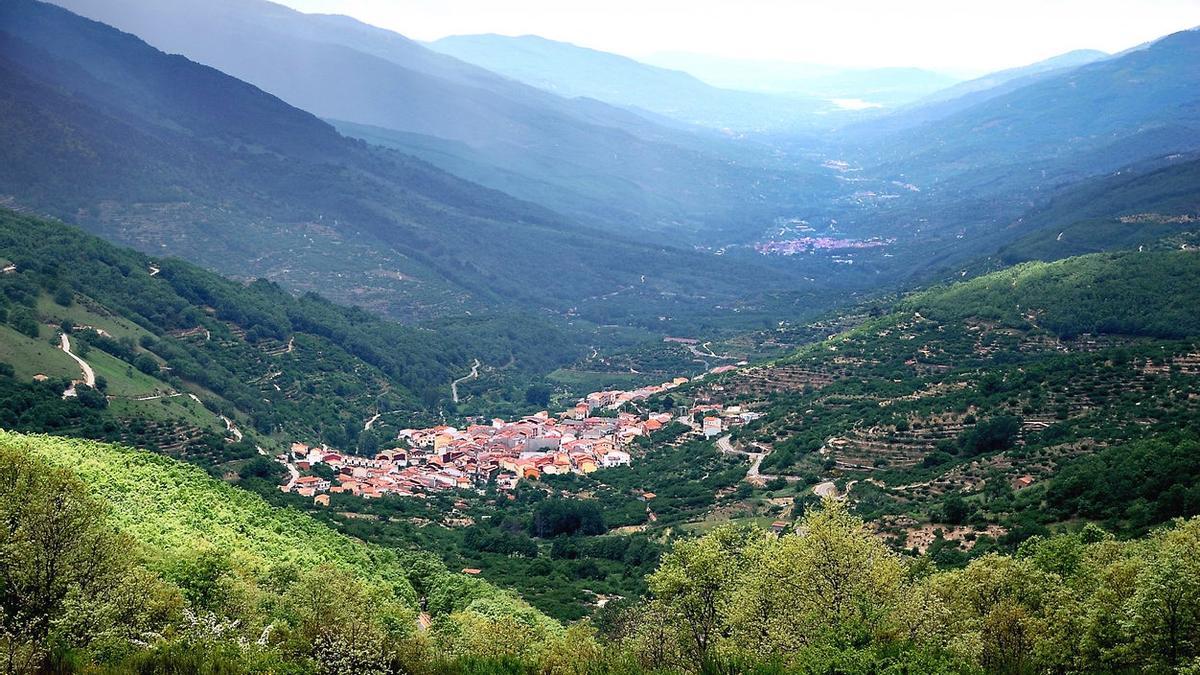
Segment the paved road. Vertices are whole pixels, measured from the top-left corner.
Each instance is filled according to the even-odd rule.
[[[90,387],[95,387],[96,379],[94,371],[90,365],[80,357],[72,352],[69,338],[66,333],[61,333],[60,347],[65,353],[78,363],[81,368],[84,378],[84,383]]]
[[[290,478],[287,484],[288,489],[291,490],[294,486],[300,475],[295,465],[289,462],[284,463],[290,474]]]
[[[478,370],[481,365],[480,361],[476,358],[469,375],[457,379],[452,382],[452,401],[457,404],[459,401],[458,384],[468,380],[478,378]]]
[[[760,451],[756,452],[739,449],[732,445],[729,434],[716,439],[716,448],[724,454],[734,454],[746,456],[751,458],[751,464],[745,479],[754,482],[758,481],[767,482],[781,477],[788,482],[796,482],[802,479],[795,476],[781,476],[770,474],[762,474],[760,470],[761,464],[765,457],[770,454],[769,449],[757,444],[753,445]]]
[[[838,492],[835,483],[832,481],[826,481],[814,486],[813,491],[818,497],[838,497]]]

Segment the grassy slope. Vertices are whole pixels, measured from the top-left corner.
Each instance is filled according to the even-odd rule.
[[[0,362],[9,363],[14,367],[16,377],[21,380],[29,380],[36,374],[44,374],[51,377],[79,378],[81,374],[78,365],[59,349],[50,345],[48,341],[53,335],[53,331],[44,325],[40,327],[41,336],[35,340],[5,325],[0,325]]]
[[[308,517],[293,511],[276,509],[257,496],[212,479],[200,469],[153,454],[100,443],[0,432],[0,443],[39,456],[51,464],[72,470],[89,485],[96,495],[111,506],[113,518],[120,527],[167,560],[209,546],[222,551],[237,551],[244,561],[259,569],[289,563],[305,567],[331,562],[368,576],[404,587],[409,583],[394,554],[368,547],[337,534]]]

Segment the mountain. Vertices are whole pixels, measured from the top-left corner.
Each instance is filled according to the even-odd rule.
[[[428,44],[431,49],[567,98],[588,97],[619,106],[645,110],[686,123],[732,130],[777,132],[811,127],[813,114],[826,111],[828,103],[795,97],[785,97],[751,93],[713,87],[684,72],[651,66],[626,57],[534,36],[512,37],[490,34],[450,36]]]
[[[771,197],[787,201],[795,183],[812,177],[764,171],[760,161],[747,162],[745,145],[711,134],[700,136],[594,100],[569,100],[431,51],[402,36],[343,17],[302,14],[263,0],[189,0],[113,2],[98,0],[63,0],[62,6],[133,33],[165,51],[179,53],[252,84],[324,119],[391,131],[391,145],[472,180],[542,204],[583,223],[628,235],[652,233],[658,241],[701,238],[710,231],[727,231],[779,215]],[[429,149],[429,141],[400,142],[408,133],[469,147],[469,162],[444,161],[444,154]]]
[[[1029,65],[998,71],[942,89],[916,102],[914,106],[922,106],[937,102],[961,98],[968,95],[996,89],[1008,83],[1020,80],[1024,84],[1029,84],[1038,76],[1077,68],[1110,57],[1103,51],[1083,49],[1064,53]]]
[[[715,406],[737,405],[759,416],[752,423],[731,429],[734,447],[761,457],[760,481],[809,486],[831,485],[902,549],[916,548],[946,565],[985,553],[975,539],[960,538],[969,531],[992,545],[1010,546],[1034,534],[1068,526],[1078,516],[1101,519],[1108,528],[1136,534],[1178,516],[1197,515],[1197,504],[1164,495],[1188,490],[1200,464],[1168,450],[1175,443],[1193,444],[1200,430],[1200,399],[1196,398],[1200,323],[1189,309],[1200,302],[1200,255],[1194,249],[1085,255],[1052,262],[1030,262],[965,281],[930,288],[891,302],[882,299],[858,317],[858,325],[772,362],[699,383],[672,396]],[[1096,471],[1127,458],[1124,476],[1146,475],[1109,497],[1099,496],[1110,482]],[[925,536],[940,527],[945,537]]]
[[[860,133],[885,134],[943,119],[981,103],[1045,79],[1064,74],[1082,66],[1108,58],[1108,54],[1094,50],[1076,50],[1029,65],[1000,71],[944,88],[890,112],[885,117],[857,123],[852,131]]]
[[[917,100],[954,84],[960,80],[951,76],[923,69],[907,67],[849,68],[789,62],[723,58],[707,55],[684,53],[659,53],[644,58],[646,62],[657,66],[686,72],[714,86],[740,90],[780,95],[796,95],[834,102],[850,109],[874,106],[895,107]]]
[[[869,142],[866,162],[894,176],[899,175],[925,189],[973,191],[976,195],[997,195],[1006,190],[1045,191],[1086,177],[1104,174],[1152,158],[1200,148],[1200,68],[1200,31],[1185,31],[1162,38],[1145,48],[1052,75],[977,104],[939,120]]]
[[[419,319],[500,307],[544,308],[617,324],[632,312],[648,323],[712,312],[714,304],[743,302],[747,297],[739,275],[757,278],[764,294],[787,287],[787,276],[703,254],[641,243],[577,225],[544,209],[451,176],[419,160],[340,136],[330,125],[250,85],[178,56],[168,56],[131,36],[49,5],[20,0],[1,6],[0,97],[8,108],[0,127],[9,158],[0,169],[0,192],[14,204],[73,221],[110,239],[148,251],[178,255],[240,278],[266,277],[294,291],[314,291],[396,317]]]
[[[1026,215],[1013,229],[1026,234],[1002,249],[998,257],[1006,264],[1038,259],[1049,260],[1103,251],[1166,248],[1194,245],[1200,224],[1200,161],[1193,156],[1172,158],[1162,166],[1137,167],[1083,182],[1064,189],[1044,206]]]

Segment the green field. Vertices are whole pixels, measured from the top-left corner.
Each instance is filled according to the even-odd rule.
[[[83,358],[94,370],[98,378],[103,377],[107,382],[107,395],[119,398],[132,398],[167,393],[171,388],[165,383],[146,374],[123,361],[97,348],[91,348]]]
[[[593,371],[583,371],[571,369],[561,368],[554,371],[546,377],[549,381],[569,388],[573,391],[588,392],[616,388],[636,387],[647,383],[647,376],[643,374]]]
[[[95,304],[89,299],[77,297],[76,301],[68,307],[64,307],[54,302],[48,294],[44,294],[38,299],[37,312],[49,321],[58,324],[67,319],[77,326],[88,326],[105,331],[117,340],[126,336],[135,340],[152,334],[131,321],[111,314],[105,310],[88,306]]]
[[[41,336],[36,341],[6,325],[0,325],[0,362],[10,363],[15,368],[15,376],[20,380],[28,380],[38,373],[53,377],[79,378],[81,374],[79,366],[63,352],[48,342],[55,332],[47,326],[40,326]]]

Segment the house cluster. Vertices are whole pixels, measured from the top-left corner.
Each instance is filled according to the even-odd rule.
[[[635,438],[655,432],[673,421],[670,413],[637,414],[617,411],[628,402],[640,401],[683,384],[689,379],[676,377],[673,381],[628,391],[613,390],[590,393],[571,408],[556,416],[545,411],[513,421],[497,419],[460,428],[445,425],[420,429],[405,429],[398,433],[397,446],[368,457],[344,454],[328,448],[294,443],[289,451],[276,458],[287,466],[293,478],[279,489],[328,502],[327,493],[347,493],[370,499],[385,495],[420,496],[443,490],[470,488],[492,483],[503,490],[512,490],[521,480],[537,480],[543,476],[572,473],[589,474],[599,469],[628,465],[632,458],[625,448]]]
[[[755,244],[755,250],[762,255],[779,255],[788,256],[817,251],[832,251],[848,249],[866,249],[882,247],[892,244],[895,240],[876,237],[862,240],[822,236],[807,236],[799,238],[782,240],[771,240]]]

